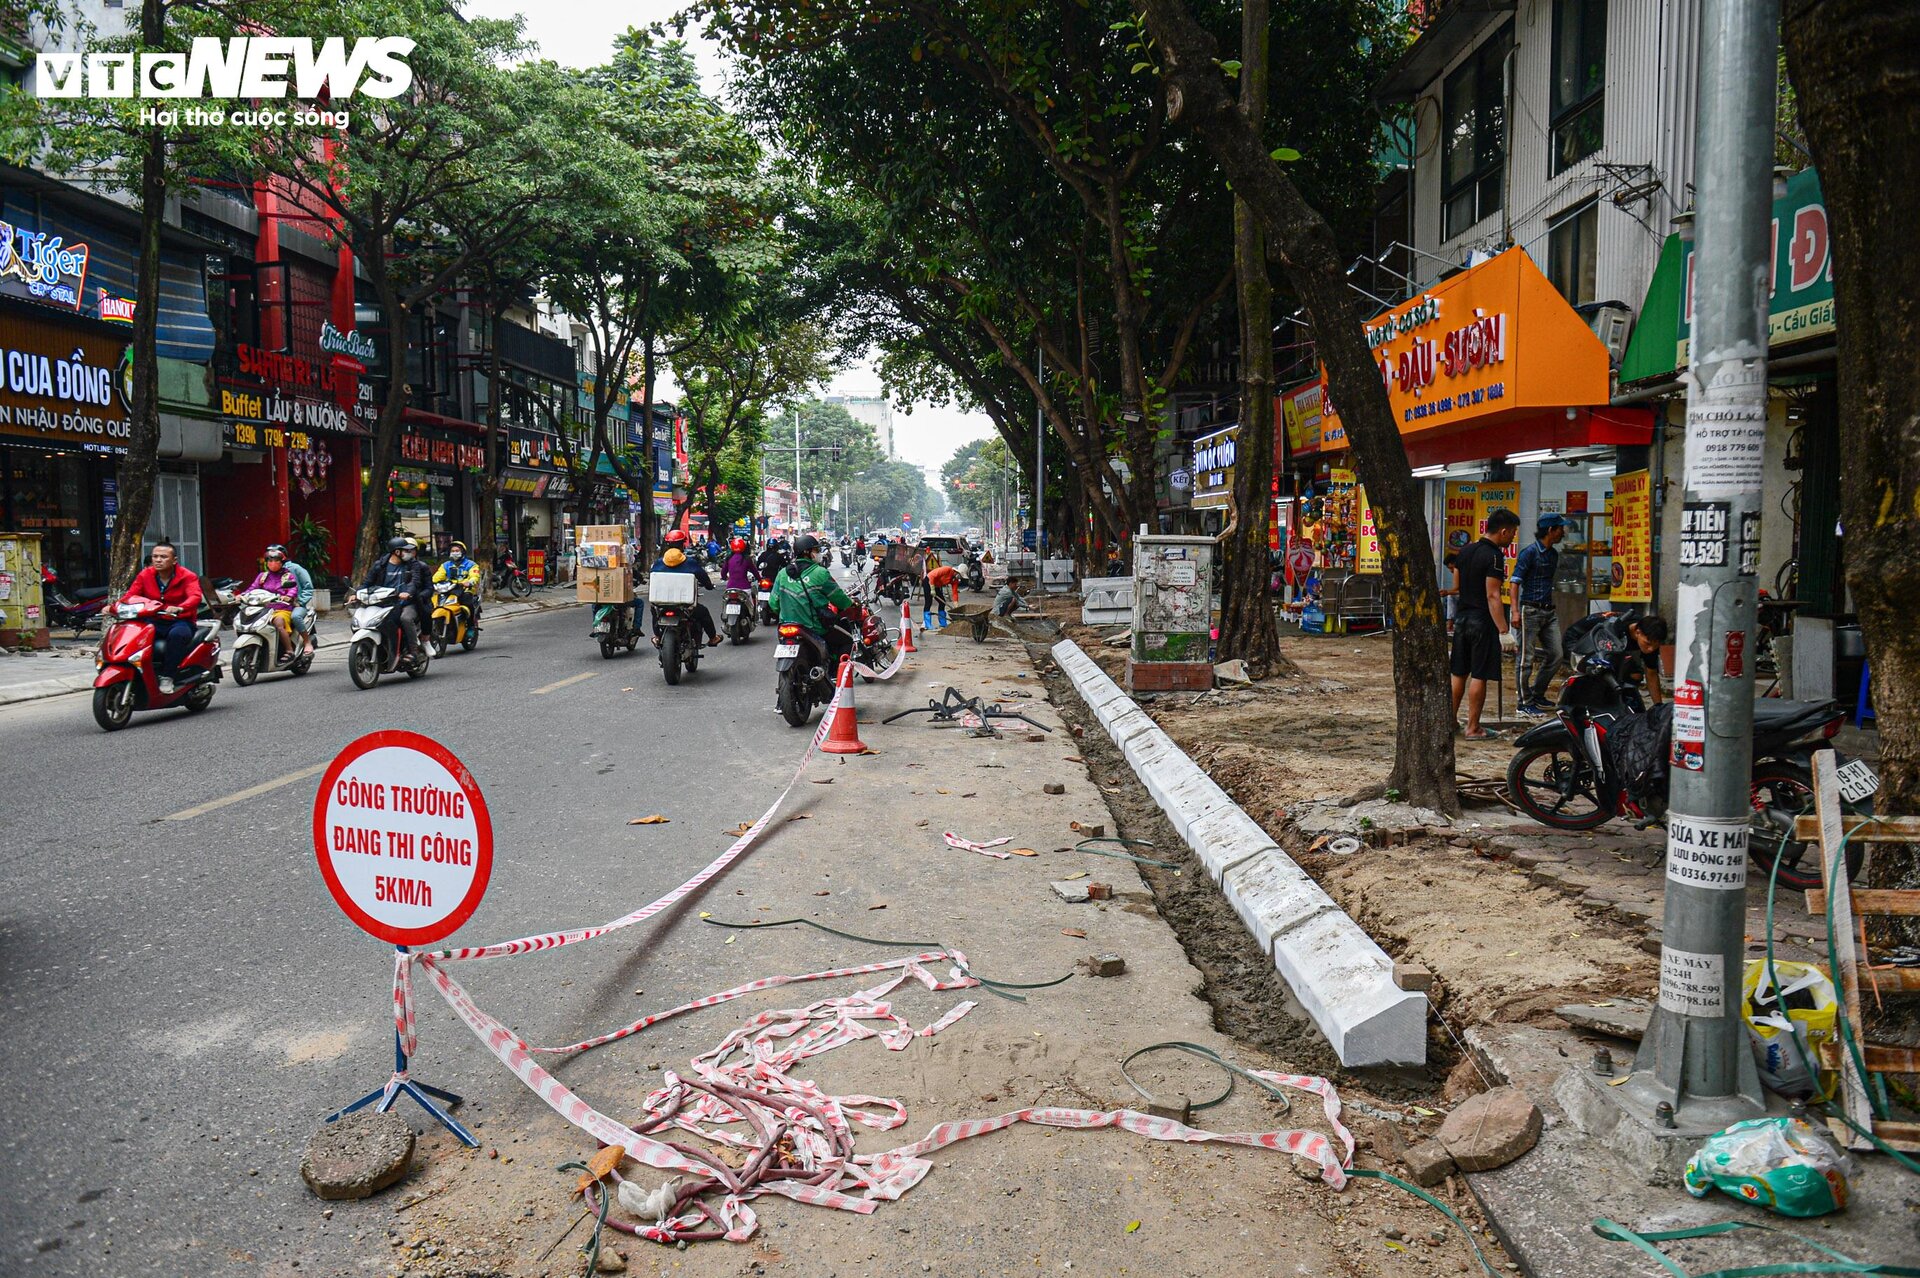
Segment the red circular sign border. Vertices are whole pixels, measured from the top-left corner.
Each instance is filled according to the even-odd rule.
[[[483,795],[465,765],[441,743],[409,730],[389,729],[366,734],[345,746],[326,769],[314,803],[312,825],[315,854],[323,878],[337,905],[358,927],[379,939],[401,946],[428,945],[445,938],[466,922],[477,909],[490,880],[493,854],[493,836],[490,816]],[[342,772],[353,762],[373,750],[391,747],[413,749],[434,759],[454,776],[474,813],[478,839],[475,875],[467,893],[455,910],[436,924],[414,929],[395,928],[380,922],[360,909],[339,881],[328,855],[325,831],[327,797]]]

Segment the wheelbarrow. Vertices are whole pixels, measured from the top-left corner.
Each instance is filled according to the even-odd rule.
[[[985,604],[969,604],[964,606],[955,604],[949,615],[954,623],[963,623],[969,627],[973,642],[982,643],[988,638],[991,631],[992,614],[990,606]]]

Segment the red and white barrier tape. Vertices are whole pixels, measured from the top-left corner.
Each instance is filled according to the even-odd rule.
[[[605,1145],[624,1145],[628,1159],[693,1180],[674,1194],[671,1216],[657,1224],[619,1227],[661,1243],[715,1237],[743,1242],[758,1229],[749,1201],[765,1193],[863,1214],[906,1193],[932,1169],[924,1156],[954,1143],[1023,1123],[1073,1129],[1117,1127],[1154,1140],[1228,1143],[1289,1153],[1318,1162],[1324,1182],[1342,1189],[1353,1149],[1333,1086],[1322,1078],[1251,1071],[1271,1083],[1317,1093],[1342,1149],[1318,1131],[1217,1133],[1129,1110],[1097,1111],[1039,1107],[937,1125],[918,1141],[874,1156],[853,1153],[853,1126],[892,1131],[907,1121],[900,1101],[864,1095],[836,1096],[792,1072],[801,1062],[855,1041],[877,1037],[891,1051],[949,1027],[976,1006],[965,1000],[917,1030],[883,1000],[910,976],[934,992],[978,986],[962,953],[944,948],[875,963],[760,979],[646,1016],[617,1029],[564,1046],[535,1048],[479,1006],[446,969],[453,962],[532,953],[589,940],[637,924],[685,900],[754,846],[791,793],[827,734],[842,694],[838,688],[798,766],[772,805],[728,849],[689,880],[647,905],[608,923],[487,945],[396,955],[393,1014],[409,1059],[418,1049],[410,971],[416,962],[449,1006],[495,1056],[558,1114]],[[892,979],[842,998],[819,1000],[803,1008],[759,1013],[692,1063],[692,1079],[666,1071],[665,1085],[645,1098],[646,1119],[629,1127],[593,1108],[536,1062],[536,1055],[567,1056],[626,1038],[670,1018],[783,985],[892,971]],[[749,1154],[739,1169],[702,1150],[649,1136],[669,1125]],[[945,831],[947,845],[1004,859],[1005,837],[982,844]],[[883,671],[852,662],[854,670],[876,680],[890,679],[905,663],[898,650]],[[944,961],[954,965],[943,980],[928,967]],[[744,1124],[754,1132],[752,1140],[725,1128]],[[721,1200],[710,1208],[701,1197],[717,1190]]]
[[[967,850],[998,859],[1010,859],[1010,854],[993,850],[999,846],[1011,842],[1011,837],[1003,837],[985,842],[977,842],[969,840],[950,831],[945,831],[942,838],[948,846],[960,850]]]

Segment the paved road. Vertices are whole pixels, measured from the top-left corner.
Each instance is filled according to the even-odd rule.
[[[298,1153],[320,1115],[385,1080],[389,1067],[390,952],[353,928],[331,903],[315,869],[307,827],[319,768],[353,737],[384,726],[417,729],[446,743],[471,769],[488,795],[498,847],[489,897],[455,941],[483,942],[612,917],[681,881],[725,845],[721,830],[770,803],[805,741],[773,712],[769,633],[716,650],[689,682],[668,689],[649,650],[608,662],[587,639],[584,610],[566,608],[489,625],[477,651],[436,661],[427,677],[354,690],[337,646],[306,677],[270,676],[248,690],[223,683],[207,714],[142,714],[121,734],[101,734],[82,695],[0,708],[7,807],[0,853],[7,891],[0,907],[0,1068],[9,1085],[0,1096],[0,1272],[28,1274],[260,1273],[251,1256],[329,1274],[385,1260],[384,1238],[322,1239],[315,1205],[297,1178]],[[534,1029],[603,1024],[633,1002],[622,973],[573,985],[536,962],[485,965],[489,1003],[538,1011]],[[672,806],[673,826],[628,827],[625,819]],[[696,972],[678,974],[689,994],[706,992]]]

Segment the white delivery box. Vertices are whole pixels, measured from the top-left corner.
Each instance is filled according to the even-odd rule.
[[[652,604],[689,604],[695,602],[697,591],[697,580],[691,573],[673,572],[656,572],[648,578],[647,598]]]

